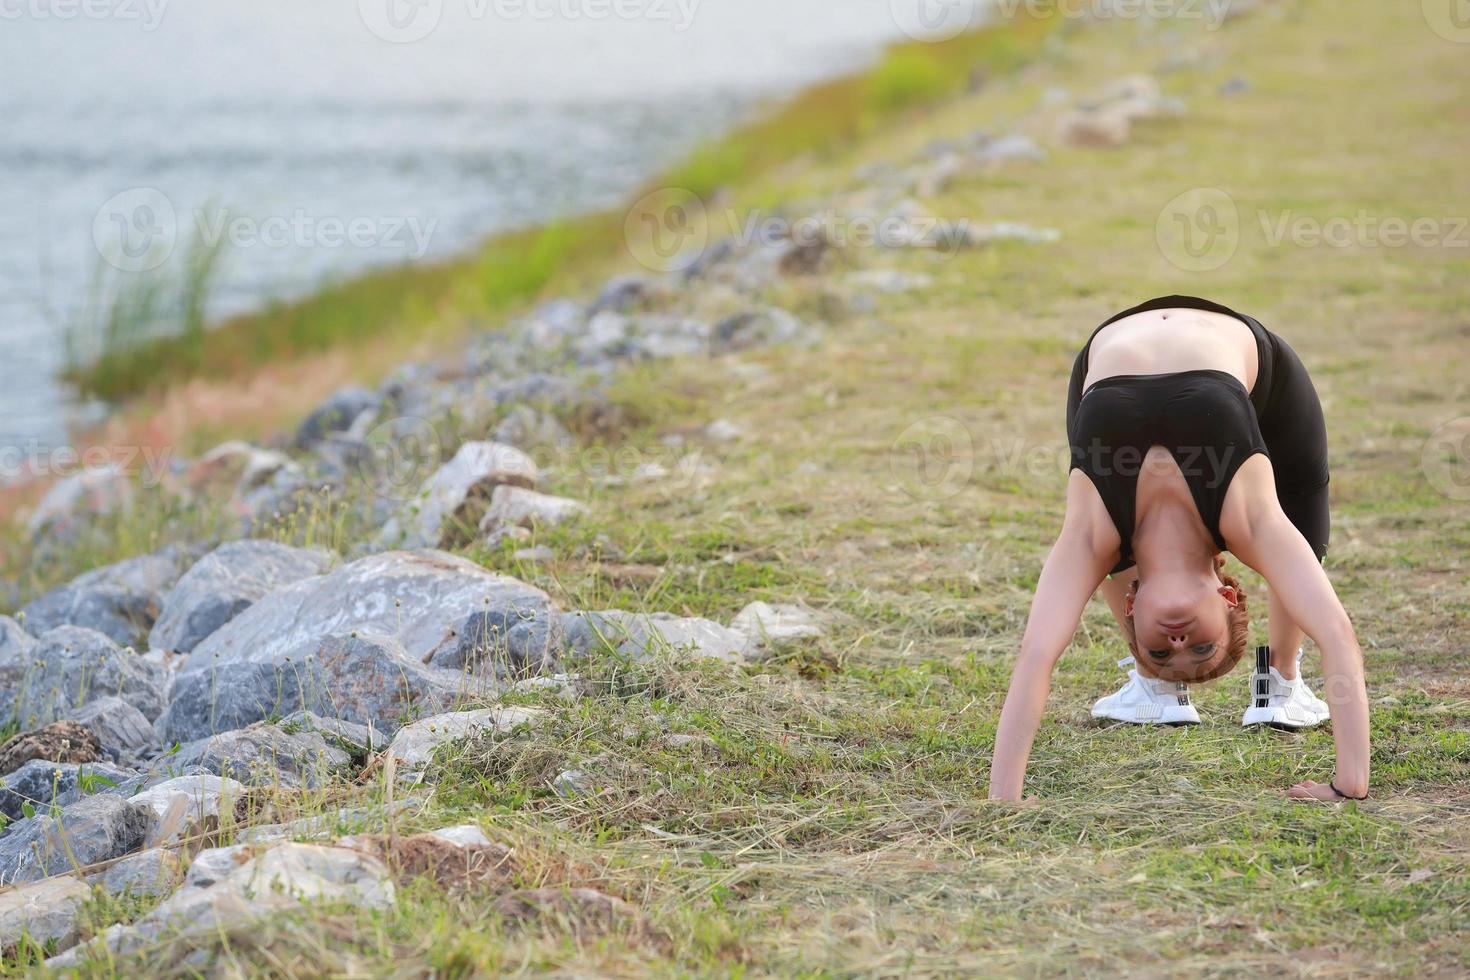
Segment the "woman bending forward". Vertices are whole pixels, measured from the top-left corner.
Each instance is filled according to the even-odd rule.
[[[1224,550],[1261,574],[1269,585],[1269,648],[1259,648],[1244,723],[1299,728],[1333,720],[1337,771],[1324,782],[1306,781],[1289,788],[1290,797],[1326,800],[1367,797],[1369,781],[1369,727],[1361,652],[1351,623],[1322,568],[1329,532],[1327,446],[1321,405],[1304,366],[1291,348],[1254,319],[1203,299],[1170,295],[1122,312],[1100,326],[1076,359],[1069,392],[1067,425],[1072,458],[1063,528],[1042,570],[999,727],[991,770],[990,798],[1020,800],[1026,765],[1057,661],[1074,634],[1088,600],[1100,586],[1133,652],[1134,668],[1122,690],[1096,703],[1093,716],[1137,723],[1198,723],[1187,685],[1220,677],[1240,662],[1249,641],[1245,594],[1235,580],[1222,574]],[[1302,634],[1312,637],[1323,655],[1325,705],[1298,676]]]

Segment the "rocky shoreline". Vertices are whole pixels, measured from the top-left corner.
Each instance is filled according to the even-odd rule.
[[[1010,242],[1043,247],[1060,233],[1016,223],[936,222],[913,200],[974,169],[1043,165],[1048,154],[1032,136],[1014,132],[933,145],[911,163],[861,172],[852,188],[824,200],[793,203],[788,212],[863,215],[893,232],[876,262],[825,235],[715,244],[673,274],[617,276],[587,301],[553,300],[444,359],[404,365],[376,388],[342,388],[272,446],[230,442],[172,467],[154,492],[226,513],[240,539],[193,540],[92,570],[0,618],[0,708],[20,729],[0,750],[0,946],[47,943],[55,966],[238,927],[307,899],[390,906],[404,853],[426,853],[464,882],[499,879],[513,855],[472,826],[398,839],[339,833],[345,823],[378,824],[434,781],[435,751],[467,737],[510,737],[543,723],[545,710],[500,701],[532,690],[571,700],[610,693],[608,665],[745,665],[822,635],[824,618],[801,606],[752,602],[728,623],[649,610],[564,609],[543,590],[454,554],[470,545],[512,549],[520,561],[539,561],[532,531],[579,521],[589,505],[544,492],[548,474],[576,463],[578,447],[623,425],[609,385],[626,366],[676,357],[731,357],[775,345],[819,345],[828,323],[873,309],[875,294],[923,288],[925,277],[882,264],[882,253],[933,254]],[[135,507],[140,490],[121,469],[87,471],[53,487],[30,519],[38,553],[85,537]],[[1147,75],[1127,79],[1063,117],[1058,139],[1081,145],[1115,145],[1136,121],[1181,112]],[[323,788],[377,777],[408,794],[371,812],[331,812],[304,822],[256,822],[249,803],[263,788]],[[358,532],[348,555],[275,541],[284,522],[327,499]],[[93,892],[169,896],[144,916],[79,945],[79,915]],[[634,917],[630,906],[595,891],[507,893],[501,902],[512,911],[571,901],[610,917]],[[794,289],[811,291],[836,316],[803,318],[772,301]],[[567,768],[548,787],[562,796],[585,792],[593,776]],[[610,479],[663,480],[668,468],[648,461]],[[697,434],[712,445],[743,435],[719,420]],[[601,540],[593,560],[616,560],[616,543]]]

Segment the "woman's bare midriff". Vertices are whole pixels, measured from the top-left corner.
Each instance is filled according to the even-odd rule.
[[[1085,387],[1114,376],[1167,374],[1195,370],[1219,370],[1237,377],[1249,391],[1254,388],[1259,365],[1255,338],[1249,326],[1232,316],[1194,309],[1183,308],[1148,311],[1127,317],[1103,328],[1094,338],[1091,345]]]

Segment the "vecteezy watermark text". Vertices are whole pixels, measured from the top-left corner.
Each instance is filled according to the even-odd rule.
[[[61,21],[73,21],[78,20],[136,22],[145,33],[155,31],[161,23],[170,0],[0,0],[0,21],[38,20]]]
[[[686,32],[692,25],[702,0],[448,0],[462,4],[463,14],[473,21],[580,21],[637,20],[668,24],[675,33]],[[374,36],[391,43],[405,44],[423,40],[438,28],[444,16],[446,0],[358,0],[360,20]]]
[[[799,249],[817,246],[839,248],[928,248],[947,255],[968,243],[973,222],[968,219],[949,220],[921,214],[892,214],[888,215],[848,214],[830,208],[796,218],[765,211],[713,210],[695,193],[681,188],[663,188],[644,196],[631,207],[624,220],[625,243],[631,256],[648,270],[659,272],[681,272],[697,266],[713,241],[726,241],[741,251],[756,245],[768,248],[789,245]]]
[[[174,447],[111,445],[96,445],[78,448],[70,446],[45,447],[36,439],[21,444],[0,446],[0,484],[12,484],[34,479],[56,480],[86,473],[137,473],[140,485],[146,489],[157,486],[169,471],[174,458]]]
[[[1068,20],[1123,20],[1192,21],[1200,23],[1208,30],[1217,30],[1229,16],[1232,0],[991,0],[999,16],[1009,19],[1023,13],[1033,17],[1053,16]]]
[[[1163,256],[1180,269],[1192,272],[1205,272],[1221,268],[1233,258],[1253,224],[1259,228],[1260,241],[1271,250],[1287,246],[1303,249],[1372,250],[1406,248],[1470,250],[1470,215],[1410,216],[1376,213],[1366,209],[1335,215],[1308,214],[1291,209],[1258,209],[1244,214],[1233,197],[1222,188],[1192,188],[1173,197],[1160,212],[1155,225],[1156,241]]]
[[[354,248],[398,251],[411,260],[425,256],[439,221],[414,215],[366,215],[348,216],[314,213],[304,207],[270,215],[240,214],[228,208],[198,208],[180,212],[160,189],[143,187],[129,189],[111,197],[96,213],[93,224],[93,242],[103,259],[122,271],[135,272],[156,268],[168,260],[179,240],[191,235],[195,244],[212,249],[225,245],[240,249],[263,248]]]

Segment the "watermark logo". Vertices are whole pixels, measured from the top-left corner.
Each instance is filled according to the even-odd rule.
[[[980,25],[985,14],[982,8],[990,5],[980,0],[890,0],[890,9],[893,20],[903,34],[917,41],[934,43],[950,40]]]
[[[968,429],[960,420],[945,416],[930,416],[916,421],[906,427],[891,444],[889,455],[890,472],[904,493],[914,500],[936,502],[951,498],[960,492],[970,480],[974,467],[974,441]]]
[[[1176,267],[1189,272],[1207,272],[1221,268],[1233,258],[1240,244],[1240,220],[1239,211],[1232,197],[1220,188],[1194,188],[1178,195],[1168,202],[1158,216],[1155,229],[1156,242],[1163,256]]]
[[[625,216],[624,231],[625,243],[632,257],[651,272],[681,272],[693,267],[702,257],[710,239],[709,218],[703,201],[691,191],[681,188],[664,188],[650,193],[636,201]]]
[[[384,41],[395,44],[408,44],[422,40],[430,35],[437,27],[443,15],[443,0],[358,0],[359,15],[363,23],[372,34]]]
[[[1449,421],[1438,427],[1425,442],[1421,454],[1421,469],[1429,483],[1440,493],[1453,500],[1470,500],[1470,416],[1463,416]]]
[[[402,416],[385,421],[367,433],[357,457],[358,476],[369,492],[379,499],[403,502],[413,498],[419,493],[424,482],[443,462],[444,445],[435,426],[426,419],[414,416]]]
[[[142,272],[157,268],[167,260],[175,245],[178,231],[178,220],[173,204],[162,191],[150,186],[127,189],[108,199],[94,216],[92,232],[94,245],[104,260],[123,272]]]
[[[1423,15],[1429,27],[1440,37],[1455,43],[1470,43],[1470,0],[1421,0]]]

